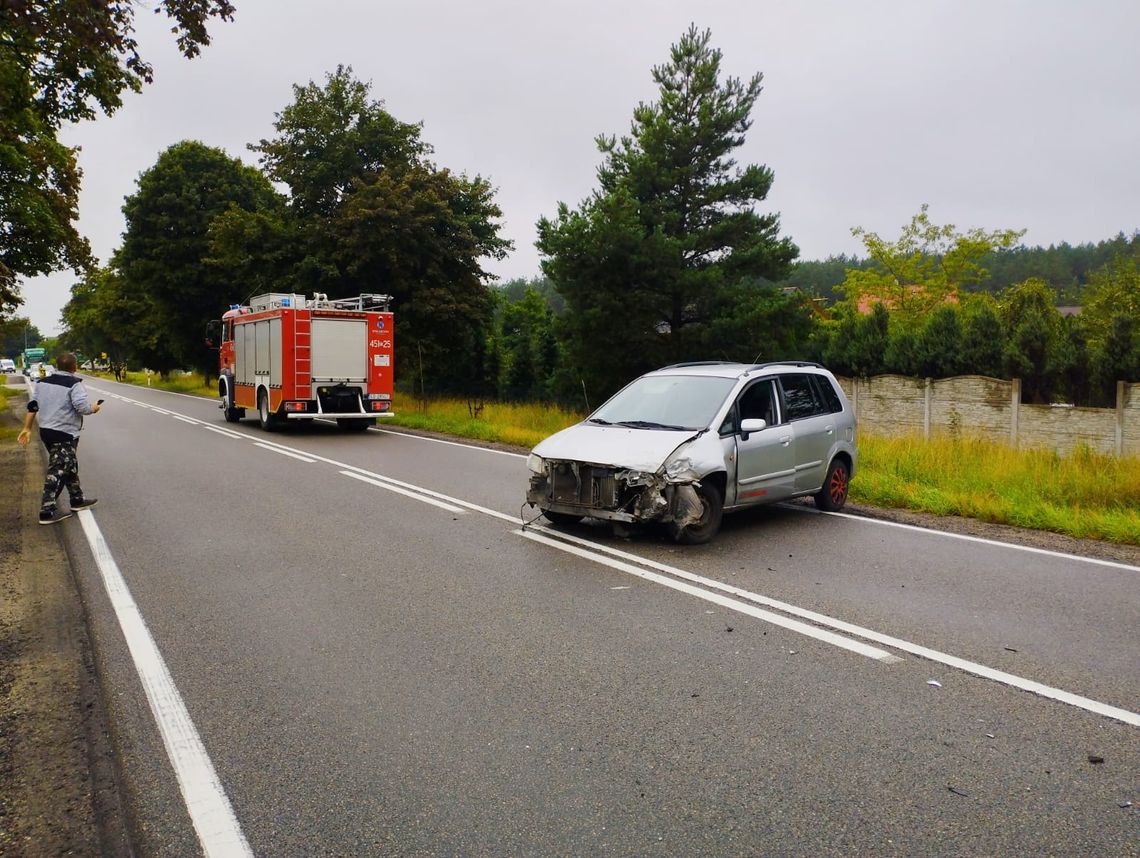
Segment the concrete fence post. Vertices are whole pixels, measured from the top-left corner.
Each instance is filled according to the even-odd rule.
[[[1123,457],[1124,423],[1125,381],[1118,381],[1116,385],[1115,441],[1115,453],[1118,458]]]
[[[929,440],[930,436],[933,386],[933,379],[929,377],[925,378],[924,397],[924,439]]]
[[[1021,381],[1018,377],[1011,380],[1011,409],[1010,432],[1010,445],[1016,448],[1018,444],[1019,426],[1018,428],[1019,410],[1021,395]]]

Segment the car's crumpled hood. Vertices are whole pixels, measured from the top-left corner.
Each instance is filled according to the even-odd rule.
[[[695,431],[676,431],[607,426],[579,423],[553,435],[538,444],[532,452],[546,459],[565,460],[652,473],[658,471],[673,452],[681,445],[698,435]]]

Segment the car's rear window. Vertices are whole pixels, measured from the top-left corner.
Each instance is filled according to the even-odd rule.
[[[706,376],[670,375],[641,377],[617,393],[590,417],[593,422],[648,424],[658,424],[665,427],[694,430],[707,428],[735,386],[735,379]]]

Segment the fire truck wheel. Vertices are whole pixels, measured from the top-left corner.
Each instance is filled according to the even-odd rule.
[[[338,418],[337,423],[338,427],[345,431],[356,432],[364,431],[376,423],[374,418]]]
[[[223,412],[226,422],[236,423],[245,417],[245,409],[234,407],[232,402],[232,398],[227,390],[223,400]]]
[[[261,428],[267,431],[275,431],[279,425],[278,418],[269,411],[268,396],[266,391],[263,389],[259,392],[258,399],[258,415]]]

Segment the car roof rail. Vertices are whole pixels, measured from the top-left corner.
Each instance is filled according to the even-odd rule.
[[[712,360],[707,360],[705,361],[699,361],[683,362],[671,364],[658,369],[668,369],[707,366],[734,365],[740,363],[736,361]]]
[[[823,365],[817,362],[811,361],[804,361],[787,360],[783,361],[771,361],[752,365],[751,369],[758,369],[773,366],[813,367],[824,369]]]

